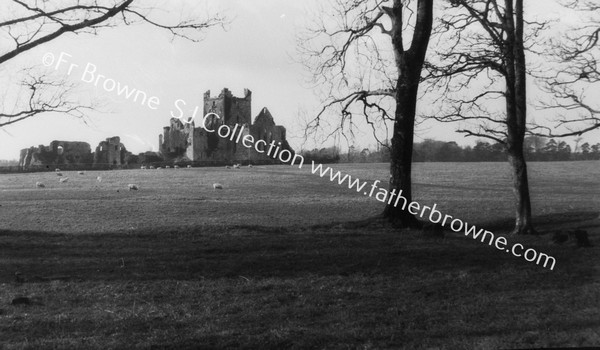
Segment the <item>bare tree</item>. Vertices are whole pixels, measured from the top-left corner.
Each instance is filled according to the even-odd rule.
[[[430,117],[443,122],[462,122],[458,131],[467,135],[488,138],[505,145],[513,177],[513,189],[516,200],[516,219],[513,234],[530,234],[535,232],[531,220],[532,216],[526,163],[524,157],[524,138],[527,130],[526,81],[525,43],[530,36],[535,36],[545,25],[540,23],[530,23],[532,28],[526,36],[524,29],[524,19],[523,0],[450,0],[441,20],[441,25],[435,29],[438,40],[436,59],[432,59],[427,65],[429,72],[427,79],[432,82],[428,89],[434,89],[442,93],[442,112]],[[477,91],[473,93],[473,86],[477,87]]]
[[[538,81],[541,87],[552,96],[549,102],[541,101],[541,107],[547,111],[555,111],[556,113],[551,125],[531,125],[529,130],[537,135],[549,137],[563,137],[581,135],[587,132],[600,128],[600,96],[597,91],[600,86],[600,70],[597,63],[600,58],[600,4],[596,1],[571,1],[564,3],[565,11],[573,11],[580,20],[579,25],[569,29],[565,35],[554,37],[545,45],[545,57],[553,67],[544,74],[540,74]]]
[[[61,113],[82,119],[86,110],[96,109],[97,103],[94,101],[88,101],[84,102],[80,99],[71,99],[71,93],[76,89],[76,85],[64,78],[57,78],[30,67],[22,70],[18,75],[23,77],[19,86],[11,86],[12,90],[12,95],[7,89],[2,99],[2,106],[7,110],[6,106],[13,106],[8,110],[0,112],[0,127],[7,126],[28,118],[38,114],[50,112]]]
[[[372,128],[373,134],[379,141],[378,131],[387,129],[388,122],[393,123],[391,142],[391,157],[389,191],[390,196],[401,193],[410,203],[412,199],[411,185],[412,155],[417,97],[421,74],[431,32],[433,17],[433,0],[361,0],[353,1],[335,0],[330,9],[324,9],[313,27],[300,41],[300,51],[306,65],[313,74],[315,84],[324,90],[324,106],[307,127],[308,131],[320,129],[327,113],[337,109],[336,126],[334,132],[353,133],[353,117],[358,114]],[[395,225],[410,227],[420,226],[416,218],[401,207],[387,204],[383,215]]]
[[[0,52],[0,66],[9,62],[31,49],[70,33],[79,34],[83,33],[96,34],[101,28],[138,23],[146,23],[170,32],[173,36],[195,41],[200,40],[202,32],[211,27],[224,24],[225,19],[220,15],[209,15],[201,19],[181,19],[170,23],[154,18],[156,9],[135,0],[73,0],[67,1],[13,0],[4,2],[0,22],[0,41],[2,45]],[[25,78],[22,84],[27,88],[23,95],[13,99],[14,105],[4,100],[0,112],[0,127],[12,124],[44,112],[59,112],[81,117],[86,109],[94,106],[82,106],[78,102],[70,100],[69,96],[72,86],[65,86],[62,80],[43,75],[36,75],[33,70],[28,70]]]

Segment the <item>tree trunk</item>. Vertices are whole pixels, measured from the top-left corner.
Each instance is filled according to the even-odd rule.
[[[510,165],[512,169],[513,185],[513,191],[515,195],[516,203],[516,219],[515,226],[513,234],[532,234],[536,232],[533,229],[531,216],[531,206],[528,181],[527,167],[524,155],[524,131],[520,133],[519,121],[520,119],[518,106],[519,102],[515,89],[509,87],[507,90],[506,102],[507,100],[507,124],[508,128],[507,147],[507,151]]]
[[[406,198],[406,207],[401,199],[396,207],[395,205],[396,199],[386,206],[383,214],[394,226],[405,227],[420,227],[420,223],[413,214],[409,213],[406,208],[412,200],[412,160],[413,146],[414,126],[417,92],[417,87],[411,88],[407,87],[405,82],[399,80],[397,86],[395,121],[394,125],[393,136],[391,142],[391,160],[390,169],[389,192]]]
[[[412,200],[411,181],[414,126],[419,83],[426,52],[432,28],[433,16],[433,0],[419,0],[418,4],[416,21],[410,48],[405,51],[403,45],[403,28],[402,17],[403,5],[401,0],[395,0],[392,9],[388,9],[392,22],[391,36],[398,76],[396,87],[396,104],[394,128],[391,143],[391,156],[389,192],[405,198],[407,203],[403,210],[404,200],[400,200],[395,207],[396,200],[391,201],[384,209],[383,216],[396,226],[405,227],[421,227],[420,222],[405,209]]]
[[[515,227],[512,234],[534,234],[535,232],[533,228],[531,217],[531,209],[529,188],[526,162],[525,161],[522,150],[519,152],[515,152],[515,154],[509,154],[509,159],[513,172],[513,190],[516,201],[516,214]]]
[[[531,204],[529,190],[527,168],[524,156],[524,142],[526,127],[526,66],[523,39],[523,0],[516,0],[513,12],[512,0],[506,0],[508,16],[508,26],[510,30],[507,40],[509,42],[507,56],[508,73],[507,82],[507,124],[508,137],[507,141],[509,161],[513,171],[513,189],[516,199],[516,216],[514,234],[535,234],[532,223]]]

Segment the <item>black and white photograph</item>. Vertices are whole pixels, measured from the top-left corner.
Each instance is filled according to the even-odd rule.
[[[0,349],[592,349],[600,346],[600,0],[0,0]]]

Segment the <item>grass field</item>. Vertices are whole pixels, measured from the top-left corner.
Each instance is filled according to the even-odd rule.
[[[84,175],[65,171],[70,181],[60,184],[55,173],[0,174],[0,347],[5,348],[289,348],[443,348],[454,349],[600,345],[600,259],[597,248],[578,248],[568,242],[563,245],[552,244],[549,235],[509,238],[554,256],[558,262],[553,272],[467,238],[431,238],[417,231],[396,231],[377,221],[355,222],[379,214],[382,203],[311,173],[308,166],[301,170],[280,165],[239,169],[208,168],[88,172]],[[502,234],[511,229],[513,200],[507,163],[424,163],[414,165],[414,199],[425,205],[437,204],[438,210]],[[543,233],[558,229],[584,228],[594,244],[599,245],[600,163],[596,162],[530,163],[531,188],[536,226]],[[339,164],[331,167],[366,181],[387,180],[387,167],[383,164]],[[19,296],[29,297],[29,305],[10,305]],[[127,191],[129,182],[139,185],[140,191]],[[225,185],[222,191],[212,190],[214,181]],[[36,181],[45,182],[46,189],[35,188]]]

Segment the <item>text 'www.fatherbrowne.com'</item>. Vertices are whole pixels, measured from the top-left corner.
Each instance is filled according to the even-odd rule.
[[[480,239],[480,241],[494,247],[499,250],[512,254],[516,257],[521,257],[527,261],[539,265],[543,262],[543,267],[553,270],[556,262],[555,258],[531,248],[524,251],[524,245],[517,243],[510,245],[504,236],[500,236],[496,237],[493,233],[482,228],[478,228],[450,215],[445,215],[436,209],[437,203],[431,207],[427,206],[422,206],[417,202],[413,201],[409,203],[407,199],[402,196],[402,189],[397,194],[395,188],[390,191],[377,185],[382,181],[376,180],[369,187],[367,181],[362,181],[347,174],[343,175],[340,171],[335,172],[329,167],[324,168],[322,164],[317,164],[313,161],[311,170],[313,174],[317,174],[321,177],[325,178],[329,177],[330,181],[336,182],[340,185],[347,185],[349,189],[354,189],[358,192],[370,197],[375,194],[375,198],[379,201],[395,207],[401,206],[402,210],[406,210],[413,215],[417,215],[422,218],[424,217],[435,224],[439,223],[444,228],[447,224],[455,233],[464,232],[465,236],[470,236],[475,240]]]

